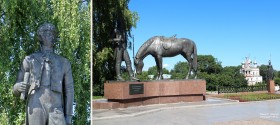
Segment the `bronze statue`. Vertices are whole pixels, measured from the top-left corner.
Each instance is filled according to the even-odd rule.
[[[133,73],[131,65],[131,61],[129,55],[127,51],[127,38],[125,34],[126,33],[121,33],[116,27],[114,30],[114,36],[113,41],[116,42],[117,45],[115,49],[115,55],[116,59],[115,68],[118,82],[119,81],[124,81],[124,80],[121,76],[121,63],[123,60],[125,61],[127,70],[130,76],[130,80],[139,80],[133,76]]]
[[[268,67],[267,72],[267,80],[273,80],[274,78],[274,73],[273,66],[271,64],[271,60],[269,60],[269,65],[266,67]]]
[[[188,73],[186,77],[187,80],[190,75],[191,75],[191,71],[193,70],[196,78],[197,74],[197,49],[195,43],[191,40],[184,38],[175,38],[176,36],[169,38],[162,36],[156,36],[151,38],[142,45],[139,49],[134,60],[135,65],[137,73],[141,73],[144,65],[143,60],[147,55],[152,55],[155,59],[157,67],[158,73],[156,79],[159,80],[163,79],[162,75],[162,57],[172,57],[180,54],[188,61],[189,67]]]
[[[55,26],[49,23],[45,23],[40,26],[37,32],[38,38],[40,42],[41,47],[41,51],[34,53],[30,55],[26,56],[22,63],[21,67],[18,73],[16,84],[14,85],[13,92],[15,96],[19,96],[22,94],[23,99],[27,99],[26,112],[26,125],[71,125],[71,121],[73,113],[74,89],[74,84],[72,76],[71,65],[69,61],[65,58],[54,53],[54,45],[56,41],[56,33]]]

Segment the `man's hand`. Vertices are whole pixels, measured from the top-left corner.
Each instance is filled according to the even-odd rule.
[[[72,116],[70,115],[66,115],[66,119],[65,117],[66,121],[66,123],[67,125],[71,125],[72,124],[71,120],[72,122]]]
[[[21,92],[25,92],[27,87],[27,83],[23,82],[18,82],[20,83],[16,83],[14,87],[14,91],[15,90],[21,93]]]

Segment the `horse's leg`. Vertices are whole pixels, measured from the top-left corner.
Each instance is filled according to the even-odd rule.
[[[186,53],[182,54],[182,55],[188,62],[189,67],[188,72],[188,73],[185,79],[188,79],[191,74],[192,68],[193,68],[192,65],[192,59],[190,55]]]
[[[162,78],[162,57],[161,56],[157,56],[155,57],[154,57],[156,62],[157,68],[157,73],[158,71],[157,76],[156,80],[161,80]]]
[[[159,70],[160,68],[159,72],[160,76],[159,80],[163,79],[162,65],[162,57],[160,56],[158,56],[159,64]]]
[[[156,64],[157,69],[157,73],[156,80],[159,80],[159,63],[157,59],[158,58],[154,56]]]

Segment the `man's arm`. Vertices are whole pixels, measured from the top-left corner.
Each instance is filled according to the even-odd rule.
[[[122,41],[123,39],[121,35],[117,35],[117,38],[115,38],[112,40],[117,42],[119,41]]]
[[[65,109],[66,121],[67,125],[71,124],[71,121],[73,113],[73,109],[74,95],[74,84],[72,74],[71,66],[70,62],[66,61],[66,64],[65,69],[66,67],[64,78],[64,82],[65,86],[64,91],[64,103],[65,103],[64,105]]]
[[[119,43],[119,42],[124,40],[122,36],[120,35],[116,35],[116,38],[111,39],[108,41],[113,41]]]
[[[26,57],[23,61],[23,62],[19,71],[17,75],[17,77],[15,85],[13,87],[13,92],[14,96],[20,96],[21,92],[25,92],[26,90],[27,83],[24,83],[24,76],[25,72],[29,72],[30,69],[28,59],[29,61],[29,57]]]

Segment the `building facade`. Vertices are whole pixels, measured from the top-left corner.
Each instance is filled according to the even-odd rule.
[[[256,61],[252,62],[249,58],[250,57],[246,57],[245,61],[243,62],[242,63],[242,68],[240,69],[240,73],[244,74],[246,81],[247,79],[248,85],[256,85],[254,84],[258,83],[262,82],[262,76],[260,76],[260,73],[259,68]]]

